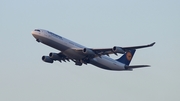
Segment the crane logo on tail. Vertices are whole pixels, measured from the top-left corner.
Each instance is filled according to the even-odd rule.
[[[127,52],[126,57],[129,62],[132,58],[132,56],[131,52]]]

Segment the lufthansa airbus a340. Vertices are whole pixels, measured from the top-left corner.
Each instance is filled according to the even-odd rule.
[[[83,64],[90,64],[94,65],[103,69],[110,70],[118,71],[129,70],[133,70],[134,68],[149,67],[149,65],[133,65],[131,66],[129,65],[131,61],[136,50],[136,49],[154,46],[155,42],[147,45],[137,46],[127,47],[123,47],[115,46],[111,48],[102,48],[96,49],[92,48],[88,48],[74,42],[63,37],[46,30],[40,29],[36,29],[32,31],[32,35],[33,35],[37,42],[40,42],[51,47],[56,49],[60,51],[59,53],[50,53],[49,56],[42,56],[42,60],[45,62],[50,63],[54,63],[52,62],[57,61],[61,62],[64,61],[64,62],[72,60],[75,64],[76,65],[80,66]],[[109,57],[109,54],[123,54],[120,58],[116,59],[113,59]]]

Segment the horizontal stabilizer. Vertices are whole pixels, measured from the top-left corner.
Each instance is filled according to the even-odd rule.
[[[131,70],[135,68],[141,68],[146,67],[150,67],[150,65],[137,65],[127,66],[127,64],[125,67],[127,70]]]

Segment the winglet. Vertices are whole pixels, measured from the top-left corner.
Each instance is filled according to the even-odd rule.
[[[149,44],[149,46],[153,46],[156,42],[152,42],[154,43]]]

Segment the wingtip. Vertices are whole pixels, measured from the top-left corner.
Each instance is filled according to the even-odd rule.
[[[156,42],[154,42],[149,45],[149,46],[153,46]]]
[[[153,46],[156,42],[153,42],[152,45]]]

